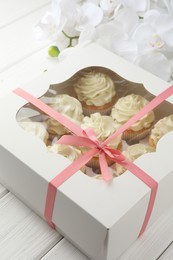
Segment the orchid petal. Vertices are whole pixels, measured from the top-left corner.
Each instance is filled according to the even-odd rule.
[[[34,33],[37,40],[39,40],[49,42],[56,40],[57,35],[58,31],[54,21],[54,19],[51,13],[49,12],[48,11],[45,15],[34,29]]]
[[[166,81],[170,80],[171,74],[171,64],[169,60],[161,53],[155,52],[151,52],[147,54],[139,57],[138,58],[136,61],[136,65],[137,64],[146,70],[161,78]]]
[[[89,24],[95,26],[96,26],[101,23],[101,22],[103,18],[103,12],[100,7],[96,6],[95,4],[91,3],[87,2],[89,3],[84,3],[81,7],[81,15],[82,13],[83,17],[86,17],[87,19],[87,24]]]
[[[170,29],[162,33],[162,35],[161,35],[165,42],[168,46],[173,47],[173,28]]]
[[[159,34],[164,32],[173,28],[173,17],[170,15],[164,14],[162,14],[156,18],[155,23],[155,27],[158,33]]]
[[[111,15],[113,14],[115,9],[120,3],[120,1],[118,0],[101,0],[100,2],[100,6],[103,11],[105,15]]]
[[[79,39],[78,43],[79,41],[79,44],[81,44],[85,42],[90,42],[94,40],[95,38],[95,27],[91,26],[93,25],[90,25],[86,26],[84,30],[80,33]]]
[[[119,23],[114,24],[112,23],[106,23],[108,24],[104,24],[96,28],[95,33],[95,41],[101,45],[105,48],[110,50],[110,51],[112,50],[112,46],[114,41],[114,36],[115,38],[118,33],[122,33],[121,26]]]
[[[153,26],[154,23],[155,25],[155,21],[160,15],[160,14],[157,10],[153,9],[155,10],[151,9],[153,10],[148,10],[144,15],[144,22],[147,23],[148,23]]]
[[[148,24],[146,23],[142,23],[144,24],[141,24],[137,27],[132,36],[132,40],[134,40],[138,45],[138,49],[140,54],[144,54],[146,53],[152,49],[152,46],[150,44],[151,39],[153,34],[155,34],[155,30]]]
[[[60,4],[61,0],[56,1],[54,0],[52,2],[52,7],[51,5],[52,9],[52,15],[53,15],[57,28],[60,24],[61,18],[61,11]]]
[[[123,3],[125,7],[127,7],[131,8],[137,12],[146,12],[149,8],[150,1],[148,0],[122,0]]]
[[[126,32],[129,33],[134,30],[134,29],[139,23],[138,14],[137,16],[136,12],[128,8],[123,8],[125,9],[121,9],[115,19],[116,22],[118,22],[122,24],[121,28]]]
[[[128,35],[126,34],[117,34],[115,38],[114,36],[113,50],[115,53],[123,57],[132,62],[136,59],[137,55],[138,48],[136,43],[133,40],[129,39]]]

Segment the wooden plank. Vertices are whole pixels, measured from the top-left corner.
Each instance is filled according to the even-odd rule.
[[[0,44],[1,48],[0,49],[0,72],[4,71],[5,70],[11,66],[19,62],[29,56],[38,51],[42,48],[48,44],[42,43],[38,43],[35,38],[33,31],[34,27],[38,22],[40,18],[44,15],[49,8],[49,4],[48,6],[42,8],[23,18],[18,21],[15,22],[9,26],[4,28],[0,30],[0,40],[1,38]],[[26,79],[29,80],[29,77]]]
[[[165,252],[157,259],[159,260],[172,260],[173,258],[173,242],[172,242]]]
[[[158,258],[167,247],[173,240],[173,206],[168,209],[165,212],[136,242],[117,260],[124,260],[145,259],[154,260]]]
[[[0,184],[0,200],[8,191],[5,187]]]
[[[90,260],[85,256],[77,249],[65,239],[62,239],[59,243],[44,256],[41,260],[76,260]]]
[[[162,253],[165,249],[173,240],[173,206],[165,212],[145,233],[142,237],[135,242],[122,256],[116,260],[132,260],[143,259],[156,260]],[[58,259],[65,260],[71,259],[72,260],[84,260],[89,259],[80,252],[80,251],[73,246],[65,239],[63,239],[51,250],[41,260],[54,260]],[[173,259],[173,247],[170,248],[170,253],[168,253],[169,258],[162,259],[162,258],[158,260],[169,260]]]
[[[9,259],[38,259],[44,255],[48,251],[62,238],[58,233],[50,228],[44,220],[43,220],[28,208],[13,195],[9,192],[8,194],[3,197],[0,201],[0,214],[1,218],[0,225],[0,259],[6,260]]]
[[[51,2],[49,1],[51,0],[29,0],[31,1],[25,0],[17,0],[13,1],[9,0],[1,0],[0,3],[0,29],[4,27],[25,16],[45,5]]]

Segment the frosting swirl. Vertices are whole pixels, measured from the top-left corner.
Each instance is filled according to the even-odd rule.
[[[37,122],[33,122],[28,119],[26,120],[28,121],[19,121],[19,125],[26,131],[38,137],[43,141],[44,141],[46,144],[49,137],[48,132],[47,134],[46,128],[43,123]]]
[[[73,161],[78,158],[81,154],[81,151],[78,149],[72,146],[68,145],[55,144],[51,146],[46,147],[49,149],[47,150],[56,154],[60,154],[67,158],[71,161]]]
[[[97,137],[100,141],[104,141],[107,138],[117,130],[119,126],[110,116],[106,116],[102,115],[99,113],[95,113],[88,117],[84,117],[81,127],[84,129],[89,128],[93,128],[95,133]],[[109,144],[110,148],[111,147],[117,148],[121,141],[121,135],[120,135]]]
[[[49,101],[49,105],[55,110],[68,118],[75,123],[79,125],[83,119],[83,112],[82,107],[79,101],[73,97],[65,94],[63,95],[59,95],[55,97],[50,98]],[[55,120],[51,118],[48,118],[47,122],[48,126],[48,131],[53,134],[63,135],[64,134],[69,133],[69,130],[65,128],[65,127]]]
[[[77,82],[74,86],[78,98],[81,102],[85,102],[88,105],[101,106],[106,104],[110,102],[115,95],[116,93],[114,83],[111,78],[107,75],[100,72],[96,72],[92,71],[88,73],[87,73],[77,81]]]
[[[156,145],[161,138],[162,137],[166,134],[171,131],[173,131],[173,114],[171,115],[163,118],[157,122],[151,132],[150,138],[152,139],[155,145]]]
[[[128,147],[127,150],[122,152],[122,153],[125,157],[131,161],[134,161],[135,160],[142,155],[150,152],[154,152],[155,150],[155,149],[149,146],[139,143],[140,144],[136,144]],[[127,170],[122,166],[120,164],[116,164],[116,175],[118,176],[123,173],[123,172]]]
[[[139,112],[148,102],[149,101],[139,95],[131,94],[129,95],[128,95],[119,99],[115,104],[112,109],[111,115],[116,121],[122,125],[127,122],[130,118]],[[154,116],[154,112],[152,111],[145,115],[139,120],[128,128],[134,131],[138,131],[142,129],[149,128],[152,124],[155,118]]]

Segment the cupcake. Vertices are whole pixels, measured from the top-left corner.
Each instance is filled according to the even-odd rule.
[[[89,128],[93,128],[94,131],[99,141],[103,142],[105,140],[117,130],[119,126],[110,116],[101,115],[100,113],[93,113],[95,114],[91,114],[90,117],[84,117],[83,121],[81,125],[82,128],[85,129]],[[121,135],[117,136],[110,144],[109,142],[108,146],[114,149],[116,149],[121,150],[122,146]],[[99,161],[98,156],[94,156],[87,164],[87,166],[94,168],[98,168],[99,164]],[[114,162],[109,158],[107,157],[108,166],[109,165],[110,165]],[[84,148],[82,151],[83,151],[86,149]]]
[[[48,151],[52,152],[56,154],[60,154],[67,158],[71,161],[73,161],[77,159],[82,153],[81,153],[80,149],[77,148],[73,146],[68,145],[56,144],[51,145],[53,146],[49,146],[47,147]]]
[[[82,104],[83,110],[85,115],[89,116],[91,114],[97,112],[99,112],[104,115],[109,115],[111,111],[111,109],[115,102],[117,98],[117,96],[114,83],[110,77],[106,74],[99,72],[92,71],[83,75],[77,82],[74,86],[74,87],[77,97]]]
[[[120,125],[122,125],[127,122],[127,121],[141,110],[148,102],[145,98],[139,95],[131,94],[126,96],[119,99],[113,107],[112,110],[111,115],[113,119],[117,121]],[[122,139],[126,140],[129,144],[135,143],[144,138],[150,133],[151,129],[152,126],[155,119],[154,112],[152,111],[145,115],[139,120],[128,128],[123,134]]]
[[[166,134],[171,131],[173,131],[173,114],[167,117],[165,117],[159,120],[155,125],[151,132],[149,139],[149,144],[153,147],[155,148],[158,142],[161,138],[162,137]]]
[[[149,146],[139,143],[140,144],[135,144],[131,146],[128,147],[127,150],[123,151],[122,153],[125,157],[131,161],[133,161],[135,160],[142,155],[147,153],[154,152],[155,150],[155,149]],[[115,176],[118,176],[125,172],[127,170],[124,167],[117,163],[116,162],[113,166],[112,165],[113,169],[115,169]]]
[[[34,135],[41,139],[45,144],[47,144],[49,136],[49,135],[44,124],[40,122],[32,122],[31,120],[27,119],[27,121],[23,120],[18,122],[21,127],[26,131],[29,133],[33,134]]]
[[[65,94],[63,95],[57,95],[56,97],[52,97],[49,102],[49,106],[51,107],[58,112],[65,116],[72,121],[77,124],[78,124],[79,126],[83,119],[83,112],[82,107],[79,101],[73,97]],[[55,136],[56,135],[61,136],[65,134],[69,134],[70,131],[61,124],[55,120],[51,118],[48,118],[46,122],[48,127],[48,131],[51,136]]]

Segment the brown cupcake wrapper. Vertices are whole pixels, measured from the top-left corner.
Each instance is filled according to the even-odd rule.
[[[99,167],[99,158],[98,157],[94,157],[86,164],[89,168],[90,167],[94,169],[98,169]],[[107,158],[108,167],[109,166],[110,166],[115,162],[113,161],[109,158]]]
[[[129,145],[131,145],[138,142],[143,139],[148,135],[150,134],[151,128],[152,127],[145,129],[141,130],[143,131],[137,132],[132,132],[124,131],[122,135],[122,139],[126,141]]]
[[[99,112],[102,115],[110,115],[113,105],[115,104],[118,99],[117,95],[112,98],[111,102],[108,103],[102,106],[90,106],[83,102],[81,102],[82,104],[83,112],[85,116],[90,116],[91,114]]]

